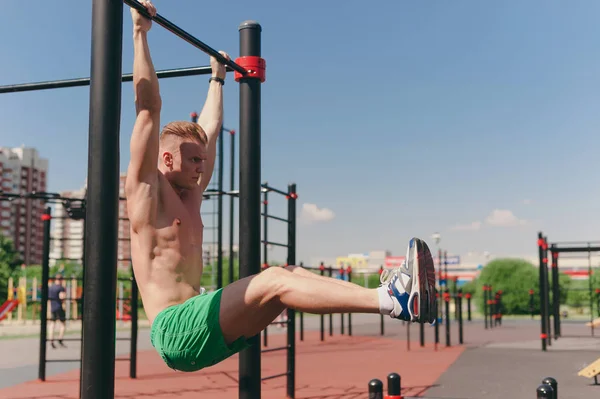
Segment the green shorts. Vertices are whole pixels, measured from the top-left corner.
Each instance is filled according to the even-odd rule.
[[[220,326],[219,317],[222,289],[209,293],[203,293],[189,299],[181,304],[168,307],[159,313],[152,324],[150,338],[152,344],[168,367],[175,370],[187,372],[196,371],[216,364],[249,346],[245,338],[241,337],[230,345],[226,344]]]

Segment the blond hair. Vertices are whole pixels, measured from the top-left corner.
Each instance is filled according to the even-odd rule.
[[[199,141],[201,144],[206,145],[208,140],[206,134],[200,125],[194,122],[182,121],[175,121],[165,125],[160,135],[160,144],[162,145],[169,138],[176,137],[183,140],[192,140]]]

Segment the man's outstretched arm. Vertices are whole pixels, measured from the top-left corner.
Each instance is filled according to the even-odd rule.
[[[211,80],[209,86],[207,97],[201,113],[198,119],[198,123],[204,130],[208,138],[207,155],[201,180],[200,187],[201,193],[205,190],[209,183],[213,174],[216,155],[216,144],[223,122],[223,85],[219,81]],[[211,57],[212,77],[225,81],[226,73],[225,66],[221,64],[213,57]],[[224,52],[220,52],[227,60],[230,57]]]
[[[137,116],[130,142],[130,161],[127,176],[127,192],[134,195],[140,190],[146,190],[157,181],[157,169],[161,102],[158,79],[151,58],[147,38],[147,34],[151,26],[152,21],[140,15],[136,10],[132,9],[134,54],[133,71],[133,83]],[[152,16],[157,12],[151,3],[142,2]]]

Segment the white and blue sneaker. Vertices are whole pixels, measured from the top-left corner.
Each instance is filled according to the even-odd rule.
[[[435,281],[435,270],[432,255],[426,243],[418,238],[412,238],[409,243],[405,260],[399,268],[390,271],[384,269],[380,277],[381,284],[385,287],[393,302],[394,306],[389,316],[407,321],[433,324],[437,316]]]

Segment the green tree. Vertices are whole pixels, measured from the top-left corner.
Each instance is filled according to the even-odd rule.
[[[13,272],[22,262],[20,255],[15,249],[12,240],[6,237],[2,234],[0,234],[0,302],[4,302],[6,300],[8,292],[8,279],[13,273]]]
[[[492,297],[497,291],[502,290],[502,310],[504,314],[530,314],[530,307],[529,290],[534,289],[537,295],[534,295],[534,305],[535,309],[539,309],[539,294],[538,290],[539,282],[539,271],[537,267],[523,259],[501,258],[489,262],[482,270],[476,282],[476,292],[478,309],[483,309],[484,302],[483,289],[483,285],[491,285],[492,289]]]

